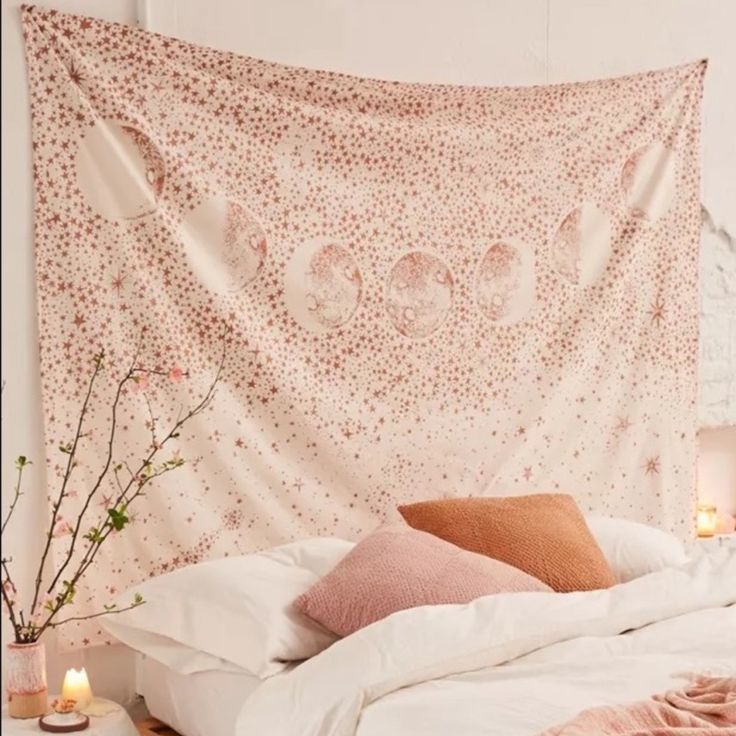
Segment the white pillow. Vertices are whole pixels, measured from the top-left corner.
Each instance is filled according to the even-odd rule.
[[[683,544],[674,536],[662,530],[643,524],[622,519],[599,516],[585,516],[587,524],[620,584],[664,568],[678,566],[685,563],[689,558]]]
[[[120,641],[182,674],[215,669],[242,669],[263,679],[282,670],[288,661],[307,659],[327,647],[338,638],[292,608],[292,602],[334,567],[355,545],[351,542],[330,538],[316,538],[289,544],[246,556],[230,557],[190,566],[143,582],[117,598],[116,603],[121,609],[128,605],[133,592],[141,593],[146,603],[131,610],[105,617],[104,627]]]

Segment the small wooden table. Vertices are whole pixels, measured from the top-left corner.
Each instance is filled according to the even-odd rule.
[[[165,724],[162,723],[154,718],[149,718],[143,721],[140,721],[135,724],[138,730],[139,736],[179,736],[179,734]]]

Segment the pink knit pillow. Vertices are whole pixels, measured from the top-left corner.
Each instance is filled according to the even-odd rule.
[[[483,596],[505,592],[552,591],[547,585],[526,573],[500,561],[464,550],[435,536],[401,524],[383,526],[357,544],[338,564],[335,568],[294,601],[296,608],[334,633],[344,636],[400,610],[424,605],[466,603]]]

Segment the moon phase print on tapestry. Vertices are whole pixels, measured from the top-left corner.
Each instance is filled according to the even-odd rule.
[[[695,484],[699,109],[704,62],[612,80],[527,88],[489,88],[391,83],[267,63],[92,19],[28,8],[23,13],[31,93],[35,184],[35,237],[48,478],[55,489],[66,456],[58,448],[71,438],[95,351],[107,349],[107,369],[86,420],[87,433],[60,515],[73,521],[106,457],[113,386],[140,347],[139,364],[158,371],[121,397],[113,461],[125,465],[151,446],[151,415],[162,428],[202,395],[217,368],[224,325],[230,328],[224,373],[212,406],[185,426],[174,448],[186,464],[157,481],[129,510],[131,524],[105,547],[77,593],[76,611],[86,615],[141,579],[187,564],[318,534],[357,539],[408,501],[448,496],[562,491],[573,494],[584,510],[651,522],[686,538],[692,534]],[[105,639],[94,620],[66,633],[74,645]],[[115,493],[114,480],[91,501],[102,517]],[[53,545],[58,565],[68,540],[62,524]]]

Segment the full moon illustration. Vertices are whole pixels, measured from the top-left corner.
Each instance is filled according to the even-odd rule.
[[[360,304],[363,288],[363,280],[356,260],[347,248],[339,244],[321,241],[310,241],[296,250],[286,268],[284,286],[284,299],[290,314],[299,325],[313,332],[322,333],[345,324],[349,321]]]
[[[237,293],[257,277],[263,266],[268,251],[265,234],[261,226],[242,205],[222,197],[215,197],[201,203],[184,218],[181,226],[180,237],[193,271],[199,280],[211,291],[223,295]]]
[[[102,120],[95,123],[82,140],[77,151],[76,170],[79,186],[89,205],[99,214],[108,219],[134,219],[153,213],[157,208],[165,180],[165,162],[159,150],[147,135],[131,125],[109,120]]]
[[[535,278],[533,249],[516,243],[498,242],[490,246],[479,263],[476,278],[476,296],[479,309],[488,319],[498,324],[510,324],[520,321],[531,309],[535,301]]]
[[[413,251],[403,256],[393,267],[388,278],[385,300],[386,309],[391,322],[401,334],[413,338],[421,338],[430,335],[444,322],[452,305],[454,282],[452,274],[446,264],[436,256],[420,251]]]
[[[655,143],[637,150],[626,161],[622,170],[621,185],[628,207],[633,215],[653,222],[660,218],[669,208],[673,201],[676,189],[676,154],[660,142]]]
[[[567,215],[559,227],[551,243],[552,262],[556,271],[573,285],[587,286],[595,282],[603,273],[611,254],[611,243],[612,225],[608,215],[591,202],[586,202],[581,206],[574,209]]]

